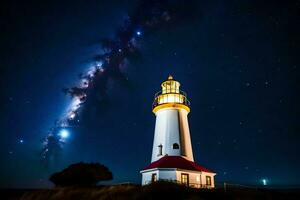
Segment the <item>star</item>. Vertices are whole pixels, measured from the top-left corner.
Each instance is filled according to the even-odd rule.
[[[69,131],[65,129],[62,129],[59,133],[59,135],[60,137],[65,139],[69,137]]]
[[[141,34],[141,31],[137,31],[136,34],[136,35],[141,36],[142,32]]]

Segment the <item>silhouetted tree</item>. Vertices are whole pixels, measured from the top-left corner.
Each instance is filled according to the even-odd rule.
[[[55,184],[57,186],[91,186],[95,185],[100,181],[108,180],[112,180],[113,177],[112,174],[107,167],[98,163],[85,163],[81,162],[79,163],[73,164],[68,167],[60,172],[59,172],[52,174],[49,180]]]

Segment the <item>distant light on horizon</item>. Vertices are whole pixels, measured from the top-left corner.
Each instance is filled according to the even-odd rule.
[[[268,179],[263,179],[261,180],[263,185],[266,186],[268,181],[266,180]]]

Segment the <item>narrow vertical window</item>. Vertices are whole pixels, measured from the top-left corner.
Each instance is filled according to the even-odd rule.
[[[210,176],[206,176],[206,185],[211,186],[211,177]]]
[[[189,175],[184,173],[182,173],[181,176],[181,183],[187,186],[189,186]]]
[[[152,174],[151,178],[151,182],[156,182],[157,180],[157,174],[155,173],[153,174]]]
[[[158,156],[161,156],[162,154],[162,147],[164,147],[160,144],[158,147]]]

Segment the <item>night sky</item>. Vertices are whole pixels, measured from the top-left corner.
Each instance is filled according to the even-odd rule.
[[[48,178],[50,174],[76,162],[99,162],[109,167],[114,175],[113,183],[128,182],[140,183],[141,177],[139,171],[150,163],[155,121],[155,117],[151,110],[154,94],[160,90],[160,84],[171,74],[182,84],[181,89],[187,92],[191,105],[189,120],[194,155],[196,162],[216,172],[216,182],[228,181],[233,183],[261,185],[261,179],[267,179],[270,185],[289,186],[300,185],[300,135],[299,82],[297,82],[300,65],[299,53],[300,49],[300,1],[238,1],[172,1],[156,10],[158,3],[154,1],[148,2],[144,13],[140,1],[68,1],[36,1],[1,1],[0,42],[0,86],[1,90],[0,107],[0,187],[49,187]],[[104,48],[114,50],[119,47],[103,47],[103,38],[109,38],[115,41],[121,36],[116,36],[118,31],[131,16],[144,18],[152,3],[155,15],[162,18],[162,23],[144,25],[137,19],[130,24],[130,39],[134,39],[134,48],[137,52],[122,56],[126,60],[120,65],[106,64],[103,74],[95,77],[95,86],[89,89],[86,101],[76,116],[76,123],[70,123],[66,128],[69,134],[61,148],[44,163],[41,157],[45,138],[51,128],[59,126],[54,123],[63,116],[71,101],[70,92],[62,89],[77,86],[80,80],[79,75],[99,61],[99,53],[103,53]]]

